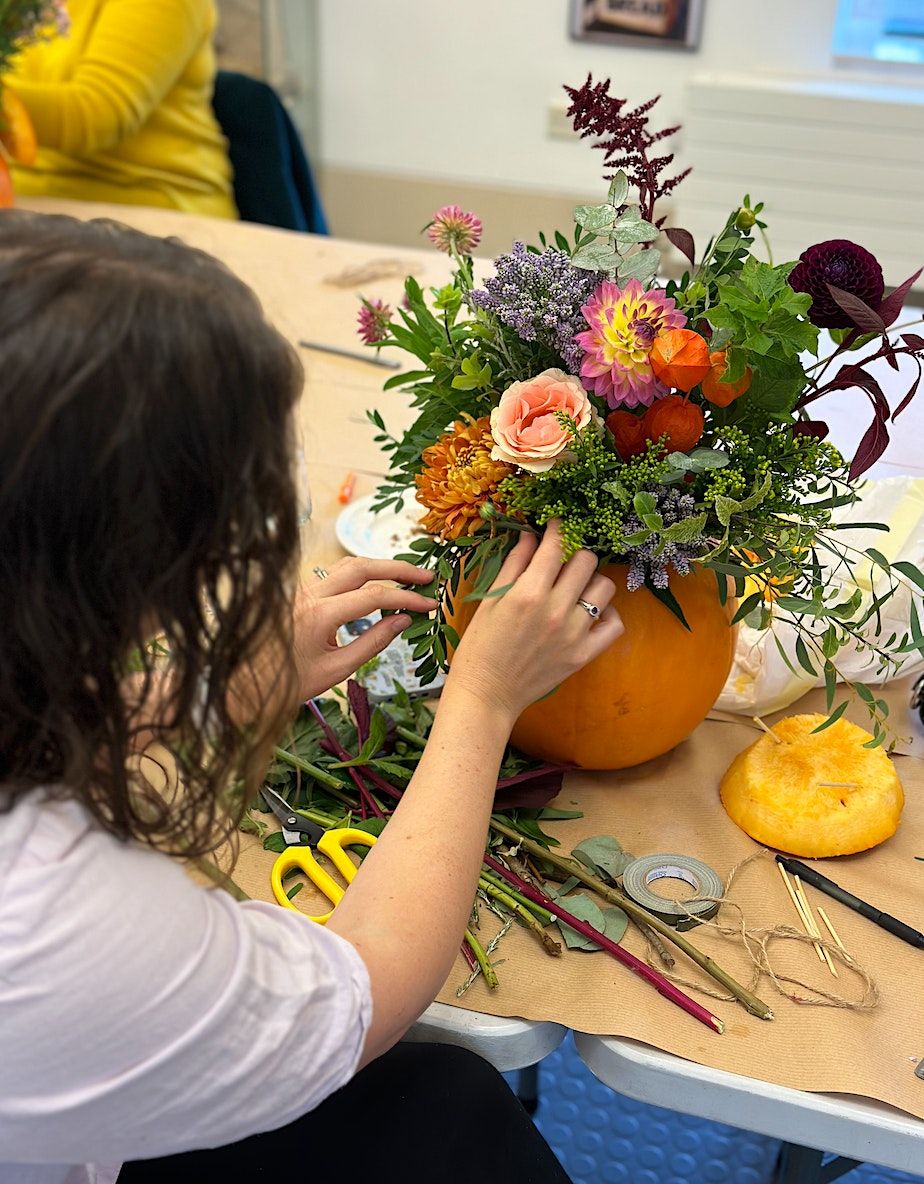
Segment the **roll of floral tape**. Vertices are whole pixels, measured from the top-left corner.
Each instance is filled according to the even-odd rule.
[[[668,924],[680,930],[686,930],[717,914],[719,907],[717,900],[699,899],[703,897],[721,897],[724,892],[722,880],[714,869],[696,858],[674,853],[649,855],[636,859],[623,872],[623,891],[635,902]],[[659,879],[675,879],[685,882],[694,889],[696,896],[688,900],[675,901],[653,892],[648,885]]]

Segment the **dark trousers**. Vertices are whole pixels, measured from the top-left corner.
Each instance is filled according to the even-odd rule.
[[[445,1045],[400,1044],[362,1070],[352,1081],[309,1113],[282,1129],[253,1136],[229,1146],[125,1164],[117,1184],[223,1184],[252,1177],[295,1181],[304,1180],[417,1184],[481,1184],[493,1178],[511,1184],[570,1184],[567,1175],[500,1074],[477,1055]]]

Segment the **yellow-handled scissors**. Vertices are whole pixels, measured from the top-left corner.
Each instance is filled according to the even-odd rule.
[[[307,918],[319,924],[326,924],[347,890],[334,879],[316,859],[311,848],[327,857],[349,887],[358,869],[344,848],[354,845],[373,846],[376,840],[372,834],[353,828],[339,828],[327,830],[300,815],[289,806],[281,796],[266,786],[261,792],[281,824],[287,847],[277,858],[271,871],[271,884],[277,903],[298,912],[302,911],[288,898],[282,882],[283,876],[293,869],[301,870],[334,906],[326,913]]]

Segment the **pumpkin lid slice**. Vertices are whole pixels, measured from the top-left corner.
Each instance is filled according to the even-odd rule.
[[[881,748],[869,749],[863,746],[872,739],[870,733],[843,718],[820,733],[813,731],[827,718],[819,713],[786,717],[773,725],[773,735],[764,735],[735,757],[722,779],[719,793],[724,807],[733,821],[755,841],[789,854],[810,858],[849,854],[870,849],[896,832],[904,804],[904,792],[893,762]]]

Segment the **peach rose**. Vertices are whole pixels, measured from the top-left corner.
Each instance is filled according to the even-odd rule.
[[[548,471],[557,461],[568,458],[571,433],[560,423],[556,413],[563,412],[573,419],[580,431],[592,423],[599,426],[600,421],[580,380],[555,368],[551,368],[528,380],[514,383],[505,390],[497,407],[492,410],[490,420],[492,436],[495,444],[490,457],[536,473]]]

